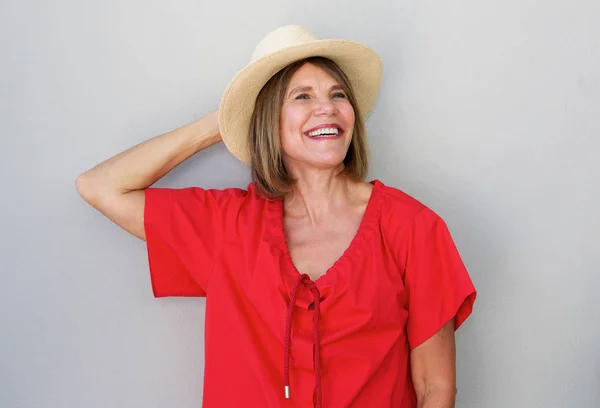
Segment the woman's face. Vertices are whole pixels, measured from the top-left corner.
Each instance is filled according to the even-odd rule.
[[[284,163],[287,169],[291,171],[313,168],[325,169],[337,167],[343,162],[351,142],[355,119],[354,110],[345,92],[339,83],[324,70],[308,62],[293,74],[285,94],[280,117],[280,129],[282,152]]]

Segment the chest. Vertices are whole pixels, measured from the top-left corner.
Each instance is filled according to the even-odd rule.
[[[361,219],[360,214],[346,216],[337,218],[332,217],[314,226],[303,220],[284,219],[284,226],[287,244],[293,262],[297,270],[302,274],[307,274],[313,281],[324,275],[335,262],[342,257],[354,238],[360,225]]]

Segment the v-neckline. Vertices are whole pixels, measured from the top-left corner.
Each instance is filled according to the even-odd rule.
[[[329,283],[336,270],[342,269],[342,266],[350,262],[351,255],[358,252],[360,244],[364,241],[373,223],[377,221],[377,216],[379,208],[379,202],[380,190],[383,185],[379,180],[376,179],[369,182],[373,187],[359,226],[349,245],[342,254],[320,277],[313,281],[321,288]],[[285,234],[283,218],[283,199],[272,201],[275,206],[272,219],[273,221],[272,227],[279,243],[282,256],[282,265],[286,271],[291,274],[294,280],[300,277],[301,273],[293,262]]]

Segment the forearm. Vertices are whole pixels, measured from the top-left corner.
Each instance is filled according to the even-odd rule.
[[[455,408],[455,397],[456,393],[455,390],[449,389],[438,389],[436,390],[431,390],[426,393],[420,398],[418,400],[417,408]]]
[[[126,193],[132,191],[147,188],[182,162],[194,154],[222,140],[218,130],[217,114],[213,112],[196,121],[164,134],[145,141],[99,164],[81,175],[77,182],[78,189],[89,196],[111,192]]]

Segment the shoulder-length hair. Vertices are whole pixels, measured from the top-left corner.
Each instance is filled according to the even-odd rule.
[[[343,161],[344,168],[340,175],[345,175],[356,180],[362,180],[366,177],[368,170],[368,147],[363,119],[359,111],[351,84],[346,75],[336,63],[329,59],[322,57],[311,57],[293,63],[282,69],[267,82],[258,95],[249,128],[249,136],[251,152],[251,160],[252,178],[259,193],[268,198],[274,199],[281,198],[291,191],[295,181],[286,171],[282,158],[280,135],[280,118],[282,106],[287,88],[294,73],[306,63],[311,63],[321,68],[334,78],[343,88],[347,95],[349,101],[354,108],[355,122],[352,137],[348,151]]]

